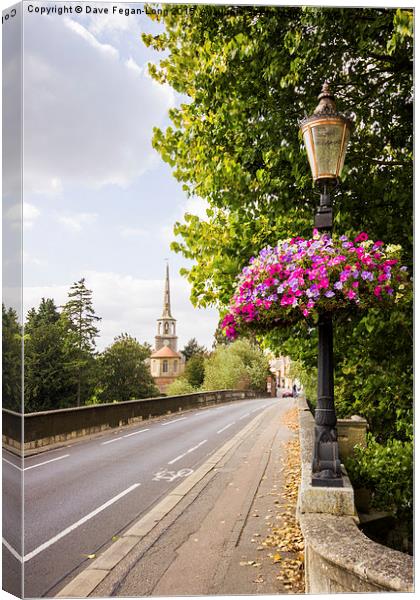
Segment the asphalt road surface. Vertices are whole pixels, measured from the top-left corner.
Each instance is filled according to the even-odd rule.
[[[236,402],[177,414],[106,433],[102,436],[86,441],[77,441],[62,448],[26,458],[23,465],[18,457],[3,450],[3,498],[5,519],[3,525],[3,577],[5,588],[11,591],[19,590],[20,561],[24,564],[25,597],[44,597],[70,573],[76,574],[90,560],[89,556],[101,551],[112,542],[112,538],[147,512],[199,466],[213,453],[240,430],[261,411],[279,400],[263,398]],[[21,544],[21,532],[18,525],[22,508],[18,490],[23,477],[24,484],[24,551]]]

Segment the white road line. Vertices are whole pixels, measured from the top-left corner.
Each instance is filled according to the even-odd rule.
[[[144,429],[131,433],[125,435],[122,437],[128,437],[132,436],[145,432],[145,431],[149,431],[149,428],[145,428],[147,429]]]
[[[234,422],[232,422],[221,429],[217,431],[217,434],[220,434],[221,433],[236,423]]]
[[[197,449],[209,440],[204,440],[200,442],[200,443],[193,447],[188,450],[187,453],[189,453]]]
[[[181,420],[183,420],[187,418],[188,417],[183,417],[176,419],[162,424],[162,426],[164,426],[172,424]]]
[[[102,444],[100,445],[106,445],[122,439],[122,437],[118,437],[113,439],[100,443]]]
[[[21,471],[22,471],[22,468],[12,462],[7,460],[8,459],[2,458],[3,461]]]
[[[16,559],[20,562],[22,562],[22,556],[9,544],[5,538],[2,538],[2,542],[3,544]]]
[[[241,420],[245,418],[250,415],[250,412],[249,412],[245,414],[238,419]]]
[[[23,469],[25,471],[42,466],[46,464],[60,460],[66,458],[70,456],[71,455],[67,454],[56,458],[33,465],[30,466]]]
[[[187,452],[186,452],[182,454],[168,462],[169,465],[171,465],[178,461],[186,456]]]
[[[169,465],[171,465],[183,458],[189,453],[195,450],[205,443],[207,442],[207,440],[203,440],[203,441],[188,450],[187,451],[168,462]]]
[[[135,489],[140,486],[140,483],[136,483],[103,504],[78,521],[68,527],[53,537],[49,540],[42,544],[26,555],[24,556],[23,561],[26,562],[30,560],[37,555],[55,543],[62,538],[70,533],[78,527],[86,522]]]

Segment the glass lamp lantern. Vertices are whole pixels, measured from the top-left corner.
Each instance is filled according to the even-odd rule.
[[[313,180],[320,183],[338,182],[342,172],[347,147],[353,122],[342,114],[337,112],[334,96],[330,91],[328,83],[324,82],[321,93],[318,97],[319,103],[313,114],[300,122],[300,127],[302,132],[307,154],[311,169]]]

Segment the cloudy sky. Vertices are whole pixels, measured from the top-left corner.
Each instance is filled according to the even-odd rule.
[[[169,125],[168,109],[181,101],[171,89],[157,84],[148,75],[146,63],[159,60],[155,53],[145,48],[141,40],[141,31],[156,32],[156,26],[147,16],[79,15],[41,15],[24,11],[24,311],[38,304],[42,296],[54,298],[58,306],[64,302],[70,285],[83,276],[93,293],[95,311],[102,317],[99,350],[109,344],[120,332],[128,332],[141,340],[154,341],[156,319],[161,315],[165,258],[169,258],[173,315],[177,318],[180,349],[192,337],[210,348],[217,323],[217,312],[213,310],[195,310],[189,302],[189,284],[179,276],[179,268],[187,265],[184,258],[171,252],[172,226],[187,211],[202,215],[205,208],[201,200],[188,199],[166,165],[151,146],[152,128]],[[11,224],[18,222],[20,212],[13,204],[6,212],[6,220]],[[103,3],[89,3],[89,7],[107,5]],[[63,4],[44,3],[45,7]]]

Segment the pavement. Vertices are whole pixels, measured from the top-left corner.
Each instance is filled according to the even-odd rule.
[[[296,434],[284,423],[284,418],[296,404],[294,399],[267,399],[264,409],[242,426],[195,470],[149,511],[123,531],[119,537],[74,577],[68,577],[64,585],[51,589],[48,595],[63,597],[154,596],[266,594],[290,593],[290,586],[286,587],[279,576],[279,561],[264,543],[274,526],[282,522],[286,509],[279,500],[283,495],[287,471],[285,464],[286,444],[296,438]]]

